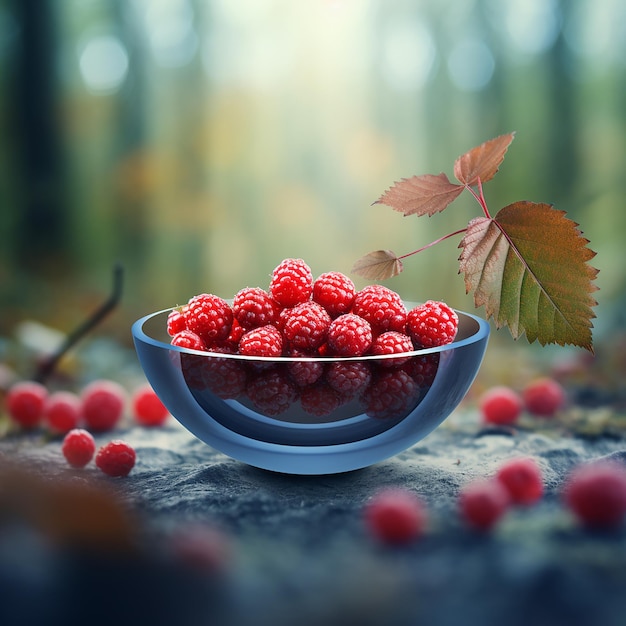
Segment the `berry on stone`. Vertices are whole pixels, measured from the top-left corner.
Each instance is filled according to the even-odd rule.
[[[203,340],[207,347],[215,346],[225,341],[230,333],[233,321],[233,312],[229,304],[221,298],[212,294],[200,294],[191,298],[185,308],[185,319],[187,329],[193,332]]]
[[[421,305],[417,306],[407,313],[407,331],[414,343],[416,348],[429,348],[444,345],[452,342],[456,335],[458,327],[458,316],[455,311],[442,302],[430,300]]]
[[[459,493],[458,502],[459,512],[467,524],[477,530],[486,531],[494,527],[506,512],[510,504],[509,493],[502,483],[494,479],[476,479],[464,486]]]
[[[496,479],[502,483],[507,490],[513,503],[523,505],[529,505],[534,503],[542,497],[543,493],[543,479],[541,470],[535,460],[529,457],[522,457],[509,460],[502,464],[499,468],[496,474]]]
[[[282,355],[283,347],[283,339],[282,335],[278,329],[271,325],[267,325],[262,327],[252,329],[244,333],[241,338],[238,347],[239,353],[243,355],[266,357],[278,357]]]
[[[339,272],[329,272],[321,275],[314,281],[312,297],[314,301],[323,306],[332,318],[350,312],[356,292],[355,286],[353,282],[350,278]]]
[[[292,347],[302,350],[315,350],[326,341],[327,335],[331,322],[331,318],[325,309],[318,303],[311,301],[306,301],[286,310],[282,322],[282,331],[284,337]]]
[[[385,286],[379,285],[368,285],[356,293],[353,303],[352,312],[368,321],[371,326],[373,333],[377,335],[387,331],[405,332],[407,317],[406,307],[398,294]]]
[[[484,422],[492,424],[503,425],[515,424],[523,408],[522,400],[518,393],[509,387],[502,385],[498,385],[487,390],[479,399],[479,408]]]
[[[124,388],[116,382],[109,380],[96,380],[84,387],[80,395],[81,401],[81,414],[88,429],[94,431],[105,431],[112,430],[118,423],[123,415],[127,398]]]
[[[94,438],[88,431],[79,428],[75,428],[66,433],[62,443],[62,452],[66,460],[71,467],[78,468],[84,468],[92,459],[96,450],[96,446]]]
[[[168,315],[167,322],[167,331],[170,336],[174,336],[186,329],[186,325],[185,316],[183,311],[183,307],[173,309]]]
[[[172,339],[170,343],[175,346],[188,349],[206,351],[206,346],[203,340],[195,333],[189,330],[183,330],[175,335]]]
[[[417,495],[407,489],[397,488],[386,488],[373,496],[366,504],[364,510],[364,520],[368,531],[375,539],[389,545],[406,545],[423,535],[427,520],[427,514],[425,506]]]
[[[25,429],[32,429],[39,426],[43,413],[44,407],[48,392],[45,386],[35,381],[21,381],[16,383],[9,389],[5,401],[7,411],[12,420]]]
[[[413,351],[413,343],[408,335],[394,331],[387,331],[378,336],[372,343],[371,352],[374,355],[384,355],[401,354]],[[397,367],[406,363],[410,357],[405,356],[391,359],[382,359],[376,362],[383,367]]]
[[[596,529],[612,529],[621,525],[626,514],[626,469],[616,462],[606,461],[599,461],[578,466],[571,472],[565,484],[563,496],[566,504],[579,521],[586,527]]]
[[[333,354],[340,356],[361,356],[370,349],[372,342],[372,330],[370,324],[363,318],[354,314],[349,313],[340,316],[333,320],[330,325],[328,331],[328,345]]]
[[[265,290],[257,287],[246,287],[238,292],[234,297],[232,307],[234,317],[245,330],[276,323],[280,308]]]
[[[162,426],[168,417],[169,412],[151,386],[147,384],[139,387],[133,392],[131,399],[132,413],[135,420],[138,424],[149,427]]]
[[[530,382],[522,391],[522,399],[525,407],[528,412],[534,415],[544,417],[553,417],[563,405],[565,401],[565,392],[563,388],[557,381],[547,377],[543,377]]]
[[[269,293],[274,300],[283,307],[291,307],[310,299],[313,289],[313,277],[310,267],[301,259],[288,258],[283,260],[273,271],[269,288]]]
[[[134,466],[136,461],[136,453],[133,447],[129,444],[121,440],[113,440],[101,447],[96,454],[95,461],[96,466],[105,474],[112,477],[124,477],[128,475]]]
[[[48,396],[45,402],[43,410],[43,421],[51,432],[64,434],[77,427],[81,417],[81,401],[78,395],[72,392],[64,390],[60,390],[54,392]]]

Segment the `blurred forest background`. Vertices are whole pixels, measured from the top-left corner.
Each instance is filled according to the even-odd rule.
[[[130,344],[129,324],[144,314],[185,302],[194,294],[207,291],[229,298],[243,286],[267,286],[272,269],[286,256],[305,258],[315,275],[335,269],[349,274],[354,261],[372,249],[389,248],[402,255],[466,224],[480,209],[468,194],[434,218],[407,218],[373,202],[396,180],[416,174],[445,172],[451,176],[455,157],[485,140],[513,130],[518,133],[497,176],[484,187],[491,213],[516,200],[552,202],[580,224],[597,255],[593,264],[600,269],[596,337],[624,323],[626,199],[626,2],[620,0],[33,0],[0,0],[0,336],[7,336],[22,319],[33,319],[68,332],[109,294],[115,262],[125,266],[124,300],[106,329]],[[452,239],[406,261],[404,274],[386,283],[408,300],[443,299],[459,309],[474,310],[457,270],[458,239]]]

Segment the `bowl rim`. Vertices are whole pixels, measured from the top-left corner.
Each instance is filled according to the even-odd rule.
[[[458,348],[478,342],[490,335],[490,325],[485,319],[473,314],[457,309],[452,309],[460,316],[464,316],[475,322],[478,327],[476,331],[467,337],[439,346],[395,354],[351,356],[290,356],[268,357],[206,351],[192,349],[173,345],[148,335],[144,329],[146,323],[157,316],[170,313],[174,307],[170,307],[150,313],[136,320],[131,327],[131,331],[134,338],[152,346],[185,354],[207,357],[231,359],[236,361],[277,363],[304,362],[377,362],[382,360],[417,357],[435,353],[439,353]],[[416,303],[404,302],[408,305],[415,306]]]

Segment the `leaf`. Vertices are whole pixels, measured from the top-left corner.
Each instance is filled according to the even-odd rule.
[[[516,202],[500,210],[494,218],[481,217],[471,220],[459,246],[462,250],[459,260],[460,272],[465,273],[466,292],[474,291],[474,302],[477,307],[484,306],[488,318],[493,316],[497,328],[507,324],[515,339],[525,333],[529,342],[571,344],[592,351],[591,320],[596,317],[591,308],[598,304],[591,295],[597,288],[593,282],[599,271],[587,264],[596,254],[586,246],[590,242],[583,237],[576,223],[566,217],[564,211],[554,209],[551,205],[528,202]]]
[[[457,158],[454,167],[454,175],[463,185],[474,186],[478,184],[479,179],[482,184],[491,179],[495,176],[509,146],[514,138],[515,133],[509,133],[485,142]]]
[[[382,281],[397,275],[402,272],[403,266],[401,261],[391,250],[379,250],[370,253],[360,258],[354,265],[352,269],[353,272],[369,280],[378,281]]]
[[[401,212],[406,216],[414,214],[431,216],[436,213],[444,210],[464,190],[463,186],[451,182],[444,172],[437,175],[424,175],[405,178],[397,182],[378,199],[374,204],[383,204]]]

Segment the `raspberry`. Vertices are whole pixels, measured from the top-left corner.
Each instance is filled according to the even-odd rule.
[[[456,335],[458,327],[458,314],[443,302],[429,300],[423,304],[416,307],[407,313],[407,331],[417,348],[429,348],[447,344],[452,342]]]
[[[77,427],[80,419],[81,409],[81,401],[77,394],[67,391],[60,390],[53,393],[46,399],[43,410],[43,418],[44,422],[51,431],[58,433],[66,433]]]
[[[372,375],[369,366],[365,363],[357,361],[348,362],[334,361],[329,364],[326,374],[325,379],[328,385],[343,396],[352,397],[357,395],[364,391],[370,383]]]
[[[364,520],[368,530],[374,538],[386,544],[397,545],[406,544],[420,537],[424,532],[427,519],[426,508],[420,499],[411,491],[399,488],[386,488],[371,498],[366,505],[364,511]]]
[[[350,278],[339,272],[329,272],[319,276],[314,282],[312,296],[313,300],[325,308],[329,315],[333,318],[337,317],[342,314],[350,312],[356,291],[353,281]]]
[[[370,324],[364,319],[354,314],[344,314],[332,321],[328,330],[328,343],[329,347],[334,354],[341,356],[361,356],[370,348],[372,341],[372,330]]]
[[[432,354],[410,357],[408,361],[403,368],[415,381],[419,387],[430,387],[433,383],[439,367],[440,353],[432,353]]]
[[[126,401],[126,394],[122,386],[110,380],[96,380],[85,387],[80,395],[82,407],[81,412],[86,425],[91,431],[105,431],[113,429],[122,417]]]
[[[147,384],[141,386],[134,391],[131,398],[133,416],[136,422],[143,426],[160,426],[164,424],[169,414],[168,410],[163,404],[151,386]]]
[[[281,356],[283,348],[283,339],[280,331],[271,325],[253,329],[246,332],[241,337],[238,348],[240,354],[251,356],[276,357]]]
[[[550,378],[544,377],[531,382],[522,390],[522,398],[525,408],[531,413],[537,416],[548,417],[554,416],[559,409],[563,406],[565,399],[565,393],[563,387],[556,381]]]
[[[167,322],[167,331],[170,336],[174,336],[186,329],[186,325],[185,316],[183,311],[183,307],[172,309],[168,315]]]
[[[76,428],[71,430],[65,435],[62,445],[62,452],[69,465],[75,468],[83,468],[90,462],[94,455],[96,448],[95,440],[89,432],[83,429]]]
[[[406,308],[399,295],[390,289],[381,285],[369,285],[356,293],[353,303],[352,312],[368,321],[375,335],[388,331],[405,332],[407,313]]]
[[[43,413],[44,407],[48,392],[45,386],[39,383],[32,381],[22,381],[16,383],[10,388],[5,400],[6,404],[6,408],[11,418],[24,429],[31,429],[37,427],[40,423]]]
[[[256,408],[267,415],[275,416],[286,411],[297,398],[297,392],[295,387],[291,381],[279,371],[274,369],[267,372],[262,373],[255,378],[247,385],[246,392],[249,398]]]
[[[225,342],[225,347],[226,347],[232,350],[232,353],[236,353],[238,348],[238,344],[245,331],[236,318],[235,318],[231,327],[231,330]]]
[[[566,504],[580,522],[585,526],[590,528],[605,529],[615,528],[621,524],[626,513],[626,470],[615,462],[605,461],[596,462],[579,466],[571,472],[566,482],[563,495]]]
[[[516,422],[523,408],[522,400],[519,395],[509,387],[501,385],[502,386],[495,386],[485,392],[481,397],[479,402],[479,406],[484,422],[489,423],[503,425],[512,424]]]
[[[337,392],[328,386],[323,384],[319,384],[304,388],[301,392],[300,399],[302,408],[306,413],[317,416],[323,416],[328,415],[341,406],[342,402],[341,398]]]
[[[373,342],[371,350],[371,354],[378,355],[399,354],[413,351],[413,345],[409,335],[395,331],[388,331],[378,336]],[[406,363],[410,357],[405,357],[390,359],[382,359],[376,363],[383,367],[397,367]]]
[[[229,304],[221,298],[212,294],[200,294],[191,298],[185,308],[185,318],[187,329],[198,335],[205,343],[207,347],[216,345],[226,340],[230,333],[233,321],[233,313]]]
[[[171,340],[171,344],[182,348],[206,351],[206,346],[203,340],[194,332],[187,330],[183,330],[175,335]]]
[[[496,474],[496,479],[502,483],[507,490],[512,501],[517,504],[526,505],[534,503],[542,497],[543,493],[543,482],[541,470],[535,461],[531,458],[517,458],[506,462],[501,465]]]
[[[331,322],[331,318],[324,308],[316,302],[308,301],[290,308],[283,318],[283,324],[282,331],[285,338],[293,347],[303,350],[313,350],[319,347],[326,339]]]
[[[266,291],[260,288],[254,287],[248,287],[241,290],[235,295],[232,307],[234,317],[242,327],[246,330],[275,323],[279,313],[279,307]]]
[[[401,416],[411,409],[413,404],[417,402],[420,392],[419,388],[413,379],[402,369],[386,371],[375,377],[363,395],[363,399],[366,405],[366,413],[372,417],[380,419],[389,419]]]
[[[478,479],[467,484],[461,489],[458,500],[458,504],[461,515],[470,526],[478,530],[486,531],[492,528],[506,512],[510,504],[509,495],[503,484],[496,480]]]
[[[308,386],[317,382],[321,377],[324,371],[325,364],[317,360],[305,360],[301,361],[289,361],[287,364],[287,371],[297,386],[302,387]],[[292,352],[290,356],[298,356],[297,353]]]
[[[234,399],[244,392],[246,386],[247,378],[246,370],[240,362],[232,359],[215,357],[203,359],[200,368],[200,372],[201,382],[198,388],[208,388],[219,397],[223,399]]]
[[[291,307],[310,299],[313,289],[313,278],[311,270],[307,264],[301,259],[294,259],[290,258],[282,261],[273,271],[269,289],[270,294],[275,301],[283,307]]]
[[[105,474],[112,477],[124,477],[128,475],[134,466],[136,461],[136,453],[132,446],[121,440],[113,440],[103,446],[99,449],[95,459],[96,466]]]

